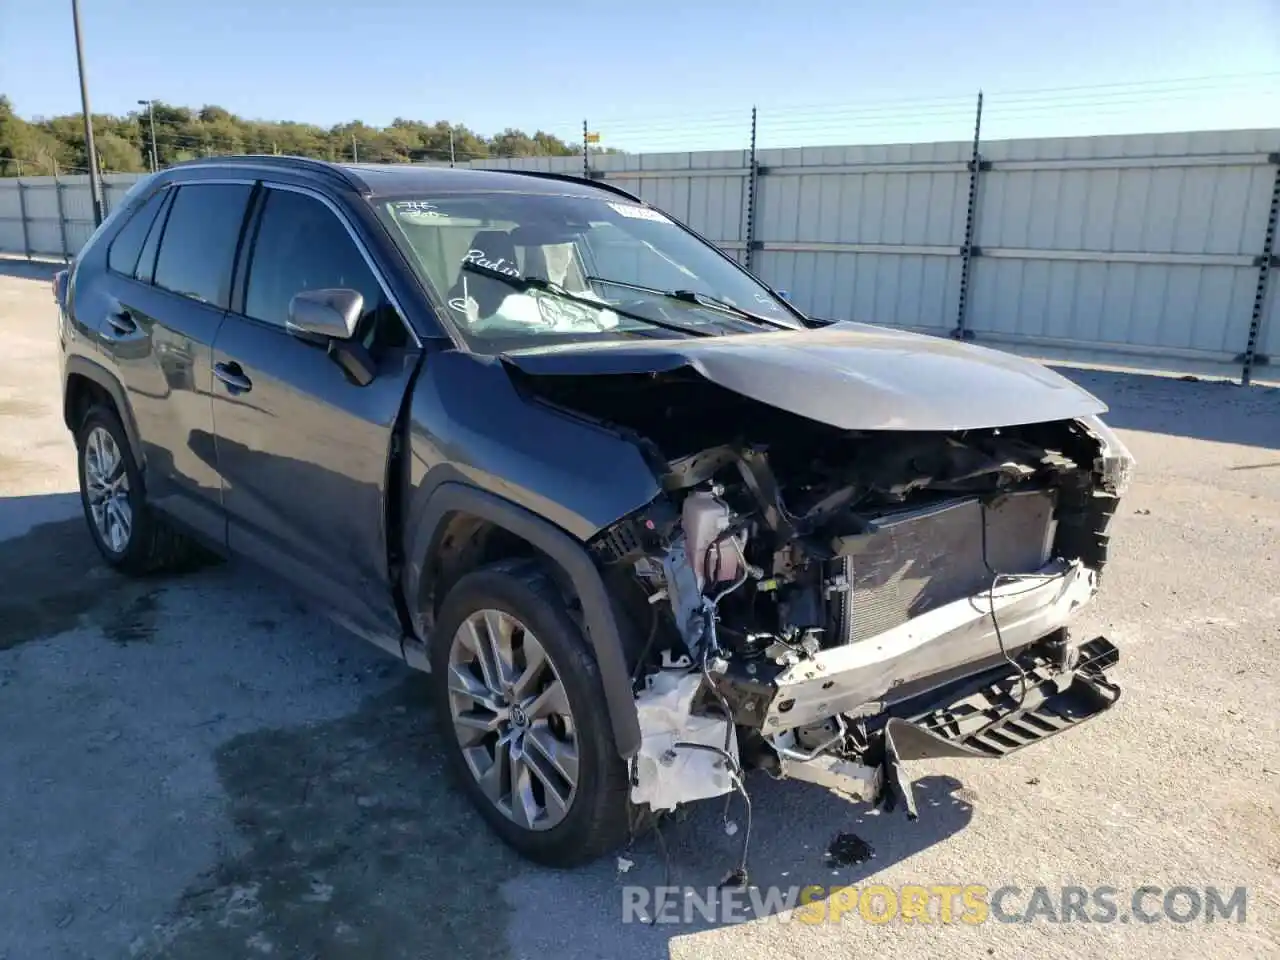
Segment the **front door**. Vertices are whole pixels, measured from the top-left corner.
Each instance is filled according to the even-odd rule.
[[[399,632],[388,571],[386,513],[393,434],[401,404],[420,357],[405,326],[339,213],[318,196],[285,187],[268,187],[250,234],[243,288],[214,343],[214,427],[230,547],[273,568],[365,629]],[[304,339],[285,330],[289,301],[298,291],[345,287],[362,293],[365,306],[356,335],[376,360],[376,376],[365,387],[352,382],[327,354],[325,344]]]

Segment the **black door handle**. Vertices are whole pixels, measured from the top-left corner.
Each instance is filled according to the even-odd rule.
[[[125,309],[108,315],[107,323],[113,333],[119,336],[127,336],[137,331],[138,327],[130,312]]]
[[[252,382],[244,373],[239,364],[234,362],[216,363],[213,369],[215,376],[224,383],[232,394],[247,392],[252,389]]]

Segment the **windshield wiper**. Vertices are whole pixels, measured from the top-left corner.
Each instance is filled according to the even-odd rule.
[[[620,316],[662,329],[699,336],[715,336],[715,333],[701,327],[657,319],[590,298],[578,295],[551,281],[540,277],[505,273],[470,262],[463,262],[462,269],[500,281],[522,292],[533,289],[548,293],[566,300],[591,307],[597,310],[608,310]]]
[[[780,329],[793,330],[797,328],[778,320],[769,318],[743,309],[724,300],[697,291],[684,289],[671,291],[614,279],[588,275],[587,281],[620,287],[682,302],[714,309],[753,323],[766,325]]]

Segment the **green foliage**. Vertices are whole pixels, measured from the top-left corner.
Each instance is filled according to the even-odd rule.
[[[153,108],[157,154],[161,167],[195,157],[244,153],[275,153],[335,160],[387,163],[450,159],[450,133],[453,141],[453,154],[458,162],[488,157],[565,156],[580,154],[582,148],[539,130],[531,135],[512,127],[488,138],[464,126],[441,121],[433,123],[397,118],[384,129],[353,121],[326,128],[304,123],[247,120],[213,104],[196,110],[155,102]],[[81,114],[25,120],[17,116],[8,98],[0,94],[0,176],[84,172],[88,167]],[[94,114],[93,126],[100,167],[106,172],[132,172],[150,169],[150,123],[146,107],[122,116]]]

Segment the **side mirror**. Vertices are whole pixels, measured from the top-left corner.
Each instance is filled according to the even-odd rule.
[[[335,288],[303,291],[293,296],[290,302],[286,327],[292,333],[313,335],[333,340],[349,340],[354,334],[363,309],[363,295],[353,289]]]

